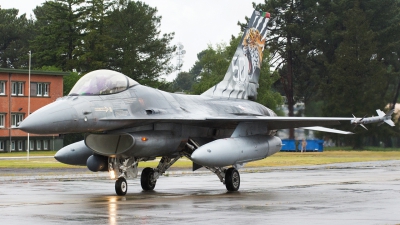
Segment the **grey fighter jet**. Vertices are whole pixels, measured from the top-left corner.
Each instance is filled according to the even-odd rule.
[[[19,124],[19,129],[31,133],[41,134],[68,133],[86,133],[85,140],[66,146],[57,152],[55,158],[61,162],[74,165],[85,165],[92,171],[108,171],[112,179],[116,179],[115,188],[117,195],[125,195],[127,191],[127,178],[136,178],[138,174],[138,166],[139,162],[161,158],[157,168],[144,168],[141,173],[141,185],[144,190],[153,190],[159,177],[179,159],[184,156],[193,161],[193,170],[204,167],[217,175],[221,182],[225,184],[228,191],[238,191],[240,184],[240,176],[238,170],[245,163],[265,158],[279,151],[282,145],[281,139],[275,136],[277,129],[302,127],[308,129],[347,134],[352,133],[326,128],[322,126],[339,124],[341,120],[360,124],[361,118],[301,117],[279,117],[270,109],[253,101],[256,98],[266,32],[266,24],[269,17],[268,13],[254,11],[224,78],[222,81],[199,96],[168,93],[142,85],[121,73],[108,70],[99,70],[88,73],[79,80],[68,95],[34,112]],[[385,117],[385,121],[391,119]]]

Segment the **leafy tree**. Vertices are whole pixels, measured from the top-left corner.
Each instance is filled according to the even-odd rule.
[[[385,82],[388,97],[391,99],[391,108],[393,108],[398,99],[400,88],[400,44],[399,40],[400,28],[398,25],[400,22],[400,1],[386,0],[378,1],[380,0],[369,0],[367,1],[360,1],[360,8],[364,9],[367,18],[369,18],[371,29],[376,33],[377,47],[377,59],[382,62],[383,62],[387,69],[386,72],[387,79],[381,80],[381,82]],[[385,91],[381,90],[380,96],[385,96]]]
[[[182,72],[177,75],[173,82],[173,88],[177,91],[179,91],[190,92],[193,84],[195,83],[196,76],[193,74],[186,72]]]
[[[229,65],[229,61],[232,60],[226,54],[226,47],[222,45],[217,45],[215,50],[210,44],[207,49],[198,54],[201,58],[197,61],[196,60],[195,66],[201,66],[201,71],[198,76],[199,82],[193,85],[192,87],[194,94],[200,94],[204,92],[219,82],[223,79],[227,69]]]
[[[0,9],[0,67],[5,68],[24,68],[28,67],[28,57],[29,47],[28,41],[30,37],[32,23],[26,19],[25,14],[18,16],[18,9]]]
[[[109,21],[110,19],[111,7],[114,1],[108,0],[89,0],[85,2],[87,4],[84,10],[84,18],[81,23],[83,28],[81,42],[76,52],[79,55],[78,70],[84,73],[99,69],[110,68],[111,66],[109,62],[112,49],[111,50],[112,41],[113,41],[110,35],[108,24],[113,26],[116,21]]]
[[[157,9],[153,8],[142,2],[122,1],[122,4],[115,5],[111,13],[106,27],[109,35],[112,39],[109,54],[109,68],[114,70],[119,71],[144,84],[157,83],[157,79],[160,75],[170,73],[173,68],[170,62],[172,54],[175,50],[175,46],[169,46],[174,34],[172,33],[161,35],[159,28],[161,20],[161,16],[157,16]]]
[[[333,63],[328,65],[329,77],[328,83],[323,86],[325,103],[323,109],[325,115],[332,116],[342,116],[343,114],[350,115],[353,113],[360,115],[366,111],[371,112],[378,108],[384,107],[381,96],[376,94],[385,88],[385,82],[379,82],[384,78],[385,72],[383,65],[376,57],[377,47],[377,43],[375,40],[375,33],[370,29],[368,21],[364,12],[360,9],[358,4],[356,3],[353,9],[349,9],[345,14],[343,24],[345,29],[341,33],[343,40],[335,51]],[[362,137],[367,132],[359,132],[350,139],[354,148],[360,148],[363,146]],[[347,130],[351,129],[350,124],[345,124],[340,127]]]
[[[31,42],[31,46],[33,54],[32,58],[36,67],[49,66],[53,66],[61,68],[64,71],[70,71],[76,68],[76,62],[78,58],[75,51],[81,40],[82,31],[81,20],[83,19],[82,4],[85,0],[55,0],[53,1],[47,1],[41,6],[37,6],[34,10],[36,20],[34,24],[36,32],[36,37]]]

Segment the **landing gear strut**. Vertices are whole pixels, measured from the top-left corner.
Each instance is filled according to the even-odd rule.
[[[222,167],[215,167],[203,166],[207,169],[216,174],[222,183],[225,184],[227,190],[230,191],[238,191],[240,186],[240,176],[238,170],[237,171],[238,166],[242,166],[242,164],[238,164],[233,167],[226,169]],[[191,155],[198,147],[199,149],[199,144],[190,138],[187,144],[186,142],[187,149],[183,151],[182,152],[183,155],[191,160]]]
[[[230,191],[238,191],[240,186],[240,176],[238,170],[233,167],[226,169],[219,167],[204,167],[206,168],[218,176],[220,180],[223,184],[225,184],[227,190]]]
[[[108,168],[110,175],[112,179],[116,179],[115,186],[115,190],[117,195],[122,196],[126,195],[128,187],[127,183],[126,178],[136,178],[138,172],[137,167],[139,160],[139,159],[132,157],[125,158],[119,157],[109,157],[108,162]]]
[[[149,191],[154,190],[157,180],[161,175],[165,173],[167,169],[169,169],[180,157],[181,159],[181,155],[179,155],[174,158],[173,158],[166,156],[162,157],[157,168],[153,169],[148,167],[144,169],[143,170],[141,176],[141,185],[143,190],[145,191]]]

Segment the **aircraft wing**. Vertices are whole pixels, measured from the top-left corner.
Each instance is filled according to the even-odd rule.
[[[150,116],[119,118],[102,118],[101,121],[126,121],[131,120],[139,123],[164,122],[173,122],[203,124],[211,124],[215,127],[234,127],[241,122],[263,122],[267,124],[269,130],[274,130],[296,128],[300,128],[328,132],[348,134],[351,132],[337,130],[328,128],[320,127],[321,126],[336,125],[340,124],[340,121],[350,121],[355,118],[329,117],[286,117],[254,116],[241,116],[233,115],[210,117],[211,116],[202,117],[204,116],[192,117],[182,117],[162,115],[148,115]]]

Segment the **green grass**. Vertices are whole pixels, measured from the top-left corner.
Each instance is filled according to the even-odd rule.
[[[27,152],[10,152],[12,153],[6,152],[0,152],[0,158],[3,157],[25,157],[27,156]],[[30,151],[29,154],[31,156],[54,156],[56,153],[56,151]]]
[[[306,153],[284,152],[279,152],[272,156],[265,159],[246,164],[246,167],[283,166],[321,165],[325,164],[349,162],[363,162],[370,161],[393,160],[400,160],[400,151],[344,151],[330,150],[330,151]],[[67,165],[57,162],[54,158],[33,159],[32,158],[28,161],[24,158],[13,160],[0,160],[0,168],[79,168],[78,166]],[[192,162],[186,158],[182,158],[175,163],[172,167],[185,168],[189,168],[192,166]],[[56,153],[53,151],[45,151],[41,152],[31,152],[29,156],[52,156]],[[0,157],[16,157],[20,156],[25,157],[27,152],[20,152],[12,153],[4,153],[0,154]],[[156,167],[158,164],[158,160],[139,163],[139,167],[143,168],[146,167]],[[81,168],[86,168],[84,165]]]
[[[324,147],[324,151],[400,151],[400,148],[387,148],[381,147],[369,146],[365,147],[361,150],[355,150],[350,146],[347,146],[343,147]]]
[[[270,157],[263,160],[248,163],[246,166],[250,167],[271,166],[290,166],[313,165],[319,165],[335,163],[354,162],[380,161],[385,160],[400,160],[400,151],[326,151],[324,152],[301,153],[287,152],[279,152]]]

